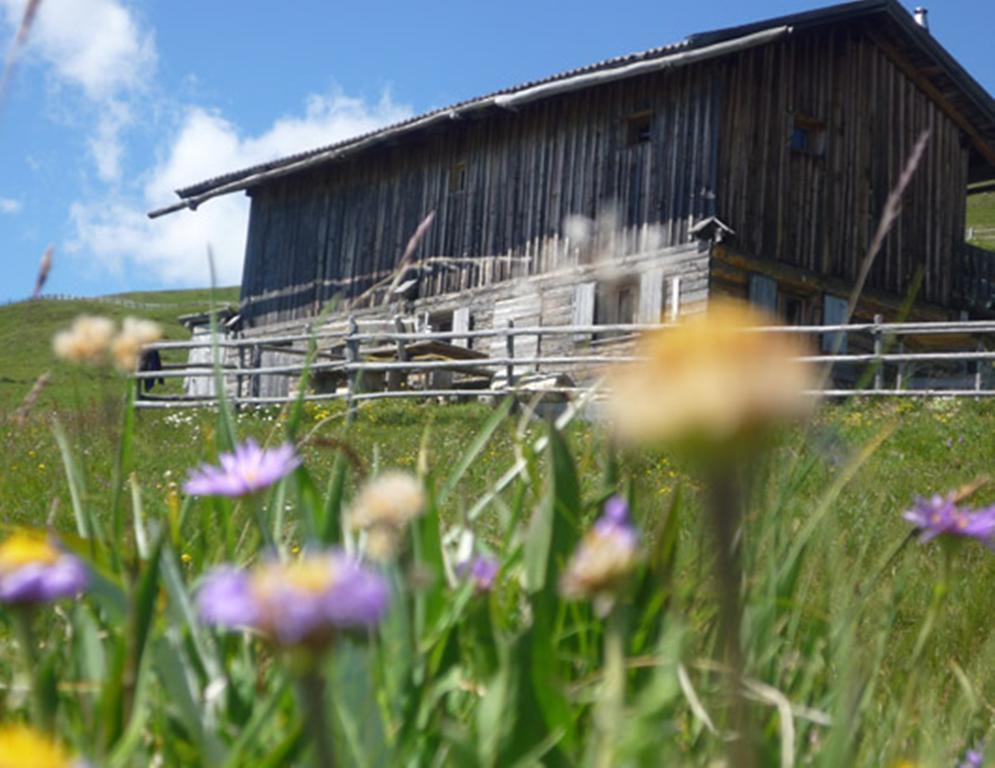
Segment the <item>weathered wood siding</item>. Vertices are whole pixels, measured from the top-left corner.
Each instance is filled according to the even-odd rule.
[[[718,215],[737,232],[737,247],[754,257],[779,261],[854,283],[890,190],[894,187],[919,132],[929,128],[932,136],[925,156],[903,200],[902,216],[870,272],[867,287],[903,295],[919,269],[923,271],[923,287],[917,299],[949,306],[953,287],[952,267],[955,250],[963,238],[969,150],[957,125],[910,77],[898,51],[887,52],[887,41],[872,39],[875,31],[851,25],[831,27],[737,54],[723,61],[723,113],[719,154]],[[820,156],[791,149],[790,141],[796,114],[825,123],[825,147]]]
[[[657,247],[685,243],[691,223],[713,212],[718,100],[708,65],[648,75],[531,104],[515,112],[497,110],[480,120],[456,121],[434,134],[408,137],[398,146],[377,149],[317,171],[276,180],[253,190],[242,294],[244,318],[253,324],[283,321],[311,314],[335,296],[355,296],[394,268],[411,234],[430,210],[437,214],[417,252],[420,258],[452,257],[470,260],[426,272],[419,289],[422,297],[469,289],[520,276],[548,272],[577,256],[563,236],[564,219],[573,213],[594,218],[613,205],[626,241],[621,251],[631,253],[647,248],[647,225],[660,225]],[[647,110],[653,113],[647,142],[630,143],[629,116]],[[463,183],[450,178],[462,170]]]
[[[703,243],[691,242],[682,245],[630,254],[614,260],[566,266],[541,275],[512,278],[458,292],[420,299],[410,308],[412,318],[428,313],[437,318],[451,316],[454,331],[463,322],[473,328],[504,327],[511,318],[518,327],[568,325],[574,324],[577,287],[583,284],[608,285],[622,278],[636,281],[640,286],[640,296],[659,296],[661,315],[697,311],[709,298],[710,248]],[[546,336],[540,341],[534,336],[517,337],[515,344],[515,357],[566,355],[589,346],[593,342],[590,335],[564,335]],[[296,378],[282,375],[263,375],[257,393],[268,396],[286,395]],[[353,315],[368,331],[370,321],[381,321],[385,329],[392,330],[390,308],[357,309]],[[497,357],[506,355],[505,338],[484,338],[471,339],[470,347]],[[275,351],[262,352],[262,365],[276,365],[302,358],[303,344],[296,357]],[[247,329],[246,338],[260,337],[280,331],[282,323]],[[516,374],[524,374],[537,368],[532,364],[515,366]],[[609,343],[607,348],[623,355],[628,347]],[[676,297],[672,291],[675,278],[679,278],[680,294]],[[286,329],[299,329],[299,322],[287,321]]]

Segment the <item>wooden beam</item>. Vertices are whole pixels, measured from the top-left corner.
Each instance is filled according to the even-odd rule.
[[[740,271],[761,274],[776,280],[783,287],[794,293],[807,297],[822,293],[829,293],[844,297],[848,296],[853,287],[851,282],[833,276],[823,275],[798,267],[780,262],[754,257],[723,244],[712,247],[712,262],[710,273],[731,283],[740,282],[733,272]],[[904,297],[891,295],[883,292],[867,289],[862,294],[858,306],[861,316],[871,316],[879,311],[893,315],[901,309],[905,302]],[[956,315],[954,311],[936,305],[916,301],[909,319],[924,320],[947,320]]]
[[[897,48],[872,29],[866,28],[866,33],[871,39],[913,83],[937,103],[939,108],[953,120],[955,124],[969,136],[978,152],[995,168],[995,152],[969,120],[955,107],[944,93],[923,76],[922,69],[917,67]]]

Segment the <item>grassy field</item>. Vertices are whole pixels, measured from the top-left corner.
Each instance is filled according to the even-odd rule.
[[[786,622],[794,611],[844,613],[858,574],[872,574],[884,564],[880,583],[861,598],[866,614],[859,631],[874,639],[887,623],[889,642],[874,659],[872,706],[889,713],[897,709],[921,627],[928,616],[941,561],[936,549],[913,543],[893,562],[886,557],[910,532],[900,514],[916,496],[948,491],[988,475],[995,465],[995,409],[986,403],[947,400],[919,401],[852,402],[824,407],[811,424],[783,436],[768,467],[760,471],[752,506],[764,518],[747,520],[747,530],[781,529],[789,538],[799,532],[830,486],[841,480],[840,495],[807,551],[800,594],[780,608]],[[977,712],[995,701],[995,644],[988,631],[991,613],[990,584],[995,577],[995,555],[976,545],[958,556],[943,617],[918,663],[925,692],[911,722],[922,720],[923,745],[908,744],[899,750],[937,749],[936,740],[952,730],[942,749],[957,750],[965,744],[957,730],[969,722],[972,733],[986,730]],[[426,466],[435,484],[459,461],[493,412],[483,405],[424,405],[372,404],[351,426],[326,407],[309,408],[300,433],[306,435],[304,457],[319,487],[328,482],[337,450],[345,446],[350,457],[349,484],[381,468]],[[696,483],[667,454],[624,456],[614,470],[598,429],[579,421],[565,432],[585,500],[599,497],[610,474],[618,487],[628,488],[641,526],[653,536],[680,492],[686,500],[680,530],[674,604],[684,605],[691,638],[689,653],[707,638],[710,612],[700,604],[706,558]],[[7,525],[51,525],[68,534],[73,530],[72,501],[47,412],[39,409],[24,427],[4,426],[7,462],[0,476],[0,500]],[[218,424],[213,413],[193,411],[178,414],[138,413],[133,461],[135,486],[147,520],[168,520],[178,509],[180,484],[189,468],[214,455]],[[88,408],[60,414],[78,461],[86,503],[106,518],[121,430],[118,411]],[[499,426],[439,514],[447,525],[460,520],[468,508],[543,430],[542,423],[523,424],[511,417]],[[792,624],[773,630],[752,629],[758,647],[751,654],[761,680],[792,678],[792,653],[819,655],[818,645],[765,653],[771,630],[789,647],[805,639]],[[746,627],[775,605],[763,594],[764,570],[782,559],[757,542],[747,569],[752,585]],[[271,409],[237,417],[238,436],[273,441],[283,435],[285,412]],[[181,537],[182,557],[209,563],[214,545],[210,527],[194,522]],[[514,508],[521,486],[479,520],[477,531],[494,549],[501,549],[505,519],[499,510]],[[526,508],[539,501],[545,462],[537,456],[531,470],[536,482],[525,498]],[[122,382],[108,382],[108,403],[121,404]],[[961,704],[966,683],[977,704],[967,717]],[[135,543],[129,528],[118,545],[122,553],[134,553]],[[882,754],[861,755],[862,765],[895,753],[893,744]],[[880,440],[843,484],[864,448]],[[995,492],[985,487],[975,501],[995,501]],[[793,486],[788,503],[778,500],[787,481]],[[288,537],[298,541],[292,522]]]
[[[724,688],[711,665],[718,640],[708,530],[703,523],[705,486],[674,454],[616,452],[598,425],[579,418],[564,431],[566,463],[530,447],[548,426],[515,414],[491,425],[495,406],[412,403],[368,403],[349,425],[339,405],[308,405],[294,430],[313,488],[324,490],[323,508],[347,505],[363,480],[391,467],[422,473],[433,496],[459,477],[436,511],[443,531],[452,528],[520,456],[527,471],[472,524],[484,548],[501,555],[504,587],[490,602],[487,621],[457,588],[439,592],[425,573],[438,566],[425,542],[437,519],[415,526],[413,552],[393,572],[417,628],[391,624],[383,630],[383,647],[353,647],[328,675],[345,682],[357,708],[375,691],[380,704],[364,724],[341,722],[339,738],[355,750],[345,765],[415,763],[440,750],[454,750],[438,765],[533,765],[528,756],[560,728],[569,735],[543,765],[573,765],[597,735],[601,637],[611,628],[586,609],[560,607],[524,593],[537,519],[554,509],[572,542],[586,529],[609,491],[625,492],[651,553],[629,610],[633,622],[624,647],[631,664],[624,744],[633,765],[714,765],[726,752],[707,715],[726,722]],[[753,469],[743,535],[743,647],[749,676],[772,688],[754,706],[755,746],[762,765],[778,763],[788,732],[799,765],[945,765],[995,732],[995,641],[990,632],[995,553],[974,542],[957,550],[914,542],[901,514],[915,499],[979,483],[972,505],[995,503],[995,403],[940,399],[827,402],[810,422],[781,434]],[[60,716],[69,742],[89,756],[117,756],[109,765],[147,764],[154,754],[168,764],[233,765],[298,763],[300,712],[276,657],[248,636],[201,647],[192,618],[175,613],[196,594],[204,574],[223,559],[255,560],[261,547],[247,504],[190,500],[180,488],[191,467],[216,458],[226,425],[212,411],[138,412],[125,419],[126,382],[114,372],[57,363],[51,356],[48,339],[80,313],[147,316],[162,323],[169,339],[187,336],[175,317],[208,306],[206,291],[120,296],[148,306],[137,310],[111,302],[27,302],[0,308],[0,336],[7,349],[0,388],[0,422],[6,459],[0,478],[3,529],[50,527],[77,546],[79,510],[86,509],[110,535],[107,551],[90,549],[103,581],[91,598],[43,623],[45,664],[64,678]],[[304,481],[296,479],[268,498],[264,512],[289,553],[309,544],[307,515],[316,515]],[[278,444],[292,427],[291,408],[236,413],[235,438]],[[0,609],[0,692],[18,689],[9,615]],[[206,694],[222,664],[228,701],[217,733],[199,733],[199,722],[220,716]],[[40,371],[51,370],[53,382],[22,423],[11,416]],[[111,658],[128,658],[148,637],[154,660],[144,668],[119,667],[92,695],[86,692],[107,676]],[[108,705],[128,684],[130,674],[144,681],[145,710]],[[354,665],[393,664],[395,654],[410,678],[384,673],[356,688]],[[162,533],[163,561],[181,564],[175,573],[142,553],[142,527]],[[532,677],[508,688],[502,705],[472,691],[498,687],[528,668]],[[530,698],[532,687],[560,691],[571,715]],[[171,681],[178,665],[205,690],[203,697],[177,691]],[[491,718],[490,706],[521,712],[513,732]],[[11,711],[25,707],[15,694],[0,696]],[[532,653],[559,672],[536,673]],[[393,704],[388,692],[403,682],[406,693]],[[137,606],[130,620],[116,614],[122,604]],[[424,622],[426,610],[436,610],[438,625]],[[218,300],[234,301],[236,289],[225,289]],[[784,701],[795,714],[786,732]]]
[[[995,229],[995,192],[968,196],[967,219],[967,226],[990,229]],[[995,251],[995,234],[989,237],[975,239],[974,244],[990,249]]]
[[[190,333],[177,321],[178,316],[206,310],[211,302],[209,290],[186,290],[122,294],[94,300],[51,300],[25,301],[0,307],[0,412],[16,407],[43,371],[50,371],[53,379],[41,397],[44,406],[99,403],[104,400],[108,387],[117,379],[109,371],[68,365],[56,360],[51,349],[51,338],[57,331],[69,326],[79,314],[105,315],[118,321],[130,315],[152,319],[162,324],[167,339],[186,339]],[[221,304],[238,302],[238,288],[223,288],[216,291],[216,300]],[[180,352],[176,360],[185,360],[185,352]],[[128,307],[130,301],[144,306]]]

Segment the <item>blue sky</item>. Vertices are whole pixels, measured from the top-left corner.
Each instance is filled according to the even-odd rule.
[[[213,246],[223,284],[239,282],[247,216],[247,205],[241,194],[211,201],[197,211],[149,222],[144,212],[175,200],[171,190],[238,167],[335,141],[432,108],[608,57],[675,41],[688,34],[826,5],[808,0],[760,0],[732,3],[727,0],[575,2],[542,0],[493,2],[367,2],[224,0],[44,0],[0,114],[0,302],[29,295],[39,257],[50,243],[55,249],[55,263],[47,291],[82,295],[206,285],[206,244]],[[995,58],[991,53],[995,8],[993,0],[945,0],[930,7],[931,31],[990,92],[995,91]],[[7,51],[26,0],[0,0],[0,50]]]

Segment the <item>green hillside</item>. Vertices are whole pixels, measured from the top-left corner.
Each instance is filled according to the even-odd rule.
[[[995,251],[995,192],[973,195],[968,198],[967,217],[967,227],[989,230],[974,238],[971,242],[976,245],[990,249]]]
[[[206,310],[211,302],[209,289],[130,293],[92,299],[68,300],[45,299],[19,302],[0,307],[0,413],[16,408],[42,372],[51,371],[52,377],[39,405],[56,402],[62,404],[99,402],[120,391],[116,385],[119,377],[112,371],[65,364],[55,359],[51,349],[51,338],[58,331],[69,326],[79,314],[103,315],[119,321],[127,316],[137,316],[154,320],[162,324],[167,339],[186,339],[190,333],[177,321],[178,316]],[[220,303],[237,303],[238,287],[217,289],[214,299]],[[178,355],[177,360],[185,359],[181,351]]]

